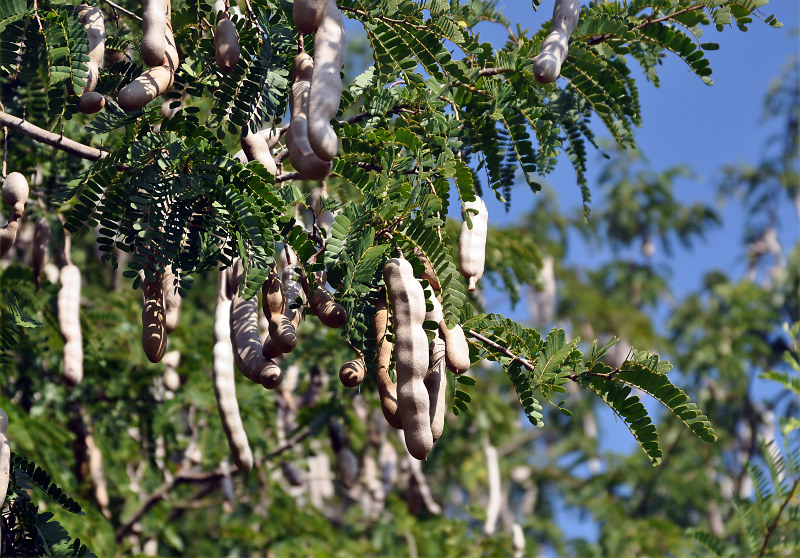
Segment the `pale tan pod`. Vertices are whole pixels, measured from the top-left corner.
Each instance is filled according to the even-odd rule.
[[[0,230],[0,258],[4,257],[14,244],[19,226],[18,220],[13,220],[5,224]]]
[[[377,368],[376,376],[382,412],[388,424],[394,428],[401,429],[403,425],[397,412],[397,387],[389,375],[389,368],[391,363],[392,345],[385,337],[388,330],[388,310],[385,298],[381,297],[375,303],[376,312],[373,323],[376,338]]]
[[[242,150],[249,161],[255,160],[260,163],[273,175],[277,174],[277,165],[271,153],[267,140],[261,134],[255,133],[250,133],[248,130],[247,134],[241,137]]]
[[[346,387],[352,388],[356,387],[362,383],[366,374],[366,367],[364,362],[360,357],[347,362],[340,369],[339,374],[339,378],[342,384]]]
[[[534,77],[541,83],[552,83],[560,74],[561,67],[568,54],[568,40],[578,23],[580,10],[580,0],[555,0],[552,23],[552,30],[544,40],[540,54],[533,59],[533,67]]]
[[[283,285],[276,271],[270,272],[262,287],[262,305],[263,311],[268,320],[277,315],[284,313],[286,306],[286,300],[283,291]]]
[[[17,172],[12,172],[7,175],[2,187],[2,196],[5,203],[12,206],[18,217],[24,212],[24,206],[29,194],[29,186],[27,181],[21,173]],[[8,220],[11,221],[16,218],[13,213]]]
[[[88,70],[87,84],[84,89],[84,93],[93,91],[96,85],[99,75],[99,68],[103,67],[105,50],[105,30],[103,13],[97,6],[80,5],[75,7],[77,13],[86,30],[89,48],[88,55],[90,60],[87,64]]]
[[[94,114],[103,109],[106,103],[105,97],[102,94],[92,91],[82,93],[77,105],[78,110],[83,114]]]
[[[469,354],[469,345],[467,341],[462,326],[457,324],[453,329],[448,329],[444,320],[439,323],[439,331],[446,344],[446,350],[445,352],[447,368],[455,374],[462,374],[468,370],[471,364]]]
[[[234,23],[227,16],[218,21],[214,36],[215,56],[215,60],[221,72],[228,73],[235,67],[240,57],[239,35]]]
[[[424,380],[429,368],[429,356],[427,336],[423,327],[426,311],[424,290],[413,274],[413,268],[409,262],[402,258],[392,258],[384,266],[383,274],[392,313],[395,344],[395,359],[397,375],[397,405],[405,436],[406,447],[415,459],[425,460],[432,447],[433,441],[429,415],[430,404]]]
[[[180,294],[176,291],[175,276],[170,266],[168,265],[162,278],[162,287],[164,298],[165,318],[165,322],[167,333],[172,333],[177,328],[179,320],[182,301]]]
[[[174,76],[174,72],[169,66],[155,66],[146,70],[138,77],[122,89],[119,92],[117,101],[122,109],[129,112],[141,109],[158,96],[166,92],[173,83]]]
[[[164,307],[162,283],[161,275],[157,275],[153,281],[143,280],[142,285],[143,296],[142,325],[142,345],[147,358],[154,363],[160,362],[165,353],[167,341],[166,316]]]
[[[230,318],[231,338],[234,354],[234,361],[237,367],[248,379],[263,386],[268,389],[273,389],[281,383],[283,376],[281,369],[277,364],[262,354],[262,344],[259,336],[258,325],[258,300],[255,296],[246,301],[237,293],[244,271],[241,261],[237,260],[232,269],[229,291],[233,293]]]
[[[11,450],[7,434],[7,430],[9,423],[9,419],[6,411],[0,408],[0,503],[5,502],[8,486],[10,480],[11,460]]]
[[[324,161],[331,161],[338,151],[338,138],[330,122],[336,115],[341,100],[342,82],[340,73],[343,66],[345,54],[345,32],[343,19],[335,0],[329,0],[325,15],[315,34],[314,49],[314,65],[309,95],[308,124],[308,137],[310,145],[318,157]]]
[[[290,161],[303,178],[310,180],[320,180],[329,175],[333,164],[329,161],[324,161],[317,156],[309,143],[308,134],[308,112],[309,94],[313,69],[313,60],[307,53],[301,52],[294,59],[294,83],[290,94],[289,101],[291,116],[286,142]]]
[[[161,65],[167,48],[166,34],[171,8],[169,0],[142,0],[142,23],[143,35],[140,47],[141,58],[147,65],[153,67]]]
[[[61,268],[59,278],[61,285],[58,295],[57,304],[59,327],[62,335],[66,341],[63,352],[63,371],[66,381],[71,385],[75,385],[80,382],[83,376],[83,362],[82,335],[80,325],[80,307],[81,277],[79,268],[73,264],[68,264]]]
[[[429,396],[430,406],[430,422],[433,439],[435,443],[443,432],[446,409],[446,393],[447,381],[445,367],[445,341],[437,334],[434,338],[431,346],[432,350],[431,367],[429,372],[424,381]]]
[[[420,277],[428,281],[432,289],[438,293],[441,289],[440,284],[433,268],[431,264],[424,254],[420,249],[416,248],[415,250],[415,254],[420,260],[424,266],[424,271]]]
[[[238,469],[243,472],[251,470],[253,466],[253,456],[242,421],[238,405],[235,388],[234,367],[234,355],[231,339],[230,329],[231,301],[227,291],[227,272],[221,269],[218,273],[218,285],[215,311],[214,330],[213,364],[214,390],[221,422],[235,463]]]
[[[295,0],[293,3],[293,16],[294,22],[300,32],[306,34],[314,33],[318,28],[324,17],[328,4],[328,0]]]
[[[283,291],[286,302],[284,314],[280,319],[280,328],[276,328],[275,335],[283,337],[275,340],[272,334],[272,322],[270,322],[271,337],[263,344],[263,354],[268,358],[275,358],[294,349],[297,340],[296,335],[296,330],[302,318],[307,300],[301,285],[294,277],[300,273],[300,267],[294,263],[285,262],[282,274]],[[291,253],[293,262],[297,261],[293,251]],[[290,349],[285,351],[282,349],[291,345]]]
[[[462,224],[459,240],[459,265],[461,274],[469,281],[468,287],[470,291],[475,290],[477,281],[482,277],[484,271],[486,238],[488,231],[488,212],[486,206],[481,198],[477,196],[474,202],[464,202],[463,214],[470,209],[478,211],[469,215],[473,226],[469,229],[466,219]]]

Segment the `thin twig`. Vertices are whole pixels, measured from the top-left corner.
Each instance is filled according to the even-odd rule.
[[[767,529],[758,557],[760,558],[765,555],[768,545],[769,540],[777,527],[781,516],[785,508],[792,499],[795,492],[800,484],[800,475],[798,475],[791,489],[782,503],[775,517]]]
[[[508,357],[519,362],[524,367],[533,372],[535,369],[534,365],[529,361],[523,357],[516,355],[504,347],[473,330],[468,330],[467,333],[478,340]]]
[[[410,23],[406,20],[389,18],[385,16],[374,16],[365,11],[344,6],[339,6],[340,10],[353,13],[367,18],[380,20],[381,21],[397,25],[401,25],[411,27],[420,30],[425,30],[429,28],[424,25],[414,24]]]
[[[136,14],[124,8],[109,0],[102,0],[111,6],[115,9],[122,12],[131,17],[140,21],[142,21],[142,18]]]
[[[646,27],[667,21],[684,14],[704,8],[704,5],[695,5],[671,14],[666,15],[662,17],[654,19],[647,19],[638,25],[633,27],[632,30],[639,30]],[[587,44],[592,45],[598,44],[618,36],[614,34],[605,34],[592,37],[587,41]]]
[[[64,151],[70,154],[87,160],[96,161],[108,155],[108,153],[97,148],[85,145],[60,135],[38,127],[27,121],[21,118],[13,116],[7,113],[0,111],[0,125],[9,127],[21,132],[35,140]]]

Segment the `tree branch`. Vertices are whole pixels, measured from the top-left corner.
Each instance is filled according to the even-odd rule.
[[[524,367],[533,372],[535,369],[534,365],[526,359],[513,353],[503,346],[498,344],[473,330],[468,330],[467,333],[478,340],[508,357],[519,362]]]
[[[49,131],[38,127],[28,122],[21,118],[13,116],[7,113],[0,111],[0,125],[16,130],[30,137],[36,141],[46,144],[66,152],[67,153],[87,160],[96,161],[108,155],[108,153],[100,149],[85,145],[61,135]]]
[[[124,13],[129,16],[142,22],[142,18],[136,14],[114,3],[109,0],[102,0],[113,8]]]

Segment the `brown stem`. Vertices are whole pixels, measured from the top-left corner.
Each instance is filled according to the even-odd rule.
[[[795,492],[800,484],[800,475],[798,475],[793,484],[791,489],[782,503],[775,517],[768,527],[758,556],[760,558],[764,556],[767,550],[768,542],[778,525],[781,515],[788,504],[792,499]]]
[[[524,367],[533,372],[535,369],[534,365],[526,359],[513,353],[503,346],[472,330],[468,330],[467,333],[478,340],[508,357],[519,362]]]
[[[97,148],[85,145],[60,135],[38,127],[27,121],[21,118],[13,116],[0,110],[0,125],[5,126],[18,131],[30,137],[36,141],[43,143],[64,151],[67,153],[87,160],[96,161],[108,155],[108,153]]]
[[[136,14],[124,8],[109,0],[102,0],[106,3],[114,8],[114,9],[124,13],[129,16],[142,22],[142,18]]]

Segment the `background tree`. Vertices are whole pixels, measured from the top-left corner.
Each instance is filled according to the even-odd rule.
[[[172,20],[181,60],[168,105],[126,113],[111,99],[92,120],[77,115],[77,95],[87,83],[87,38],[71,2],[14,0],[0,7],[0,58],[6,166],[31,178],[34,196],[22,219],[49,223],[53,258],[59,267],[74,261],[84,277],[81,311],[85,379],[72,388],[65,380],[52,266],[38,284],[28,263],[37,240],[21,231],[3,276],[3,402],[14,452],[11,489],[3,510],[3,550],[15,554],[85,552],[44,510],[53,506],[36,485],[76,516],[58,511],[58,523],[98,554],[139,553],[326,555],[394,555],[400,547],[419,555],[523,554],[544,550],[585,555],[650,555],[715,550],[791,554],[798,544],[788,522],[797,514],[797,443],[780,458],[769,440],[769,425],[797,407],[788,395],[764,402],[751,391],[749,378],[769,372],[790,390],[798,385],[778,358],[797,364],[797,346],[779,333],[781,323],[797,321],[797,256],[781,259],[764,285],[710,273],[704,291],[682,302],[667,333],[651,317],[668,284],[650,257],[657,240],[688,246],[719,219],[711,207],[682,205],[671,189],[678,171],[637,171],[620,155],[609,165],[587,237],[599,245],[642,246],[642,257],[589,270],[568,263],[567,234],[584,226],[589,197],[586,142],[596,144],[593,120],[607,128],[619,146],[629,147],[641,118],[631,60],[653,81],[662,56],[676,54],[705,82],[710,74],[699,32],[709,25],[747,27],[761,1],[592,3],[584,7],[558,84],[539,85],[530,66],[550,26],[533,35],[517,29],[490,3],[340,2],[343,14],[365,28],[369,67],[348,72],[336,125],[342,145],[325,184],[302,180],[285,159],[274,176],[257,161],[244,165],[233,157],[244,131],[277,125],[285,115],[292,61],[301,45],[313,52],[312,38],[298,39],[289,3],[251,0],[233,15],[243,55],[229,75],[218,72],[210,33],[220,16],[205,2],[174,2]],[[246,296],[255,293],[284,246],[292,246],[308,279],[323,265],[349,318],[341,334],[324,328],[309,314],[299,329],[299,346],[283,360],[284,382],[276,391],[237,381],[238,404],[257,464],[244,475],[233,469],[210,385],[217,267],[239,255],[247,264]],[[375,340],[371,329],[384,261],[401,253],[421,269],[420,253],[433,265],[447,322],[463,324],[471,346],[472,372],[448,379],[449,420],[443,437],[424,464],[407,455],[402,438],[382,420],[375,385]],[[490,190],[508,204],[519,175],[541,195],[529,223],[490,230],[486,282],[538,308],[536,330],[484,310],[481,294],[468,296],[452,243],[459,225],[446,219],[450,206]],[[141,296],[127,287],[169,267],[176,271],[184,303],[168,349],[180,352],[179,365],[150,364],[139,347]],[[775,183],[794,196],[797,173],[797,144],[788,141],[779,157],[764,161],[774,180],[759,182],[760,173],[727,173],[769,207]],[[563,152],[574,166],[585,206],[579,217],[561,212],[541,177],[552,170]],[[109,51],[126,52],[139,42],[138,2],[104,3]],[[607,455],[597,447],[606,404],[628,425],[645,454]],[[136,48],[101,71],[96,90],[111,96],[143,70]],[[720,434],[719,443],[705,417],[664,375],[670,366],[652,354],[604,344],[614,334],[639,349],[661,349],[680,364],[682,387],[708,411]],[[574,538],[554,514],[565,505],[579,506],[599,528],[597,540]],[[355,349],[366,355],[367,379],[356,391],[340,386],[335,373]],[[501,49],[482,42],[474,28],[488,21],[509,28],[509,41]],[[659,445],[640,391],[655,395],[676,417],[659,420]],[[797,128],[796,88],[784,84],[780,103],[790,130]],[[324,209],[338,211],[329,233],[320,226]],[[63,498],[51,479],[83,504]],[[756,272],[764,264],[750,243]],[[495,360],[506,373],[478,363]]]

